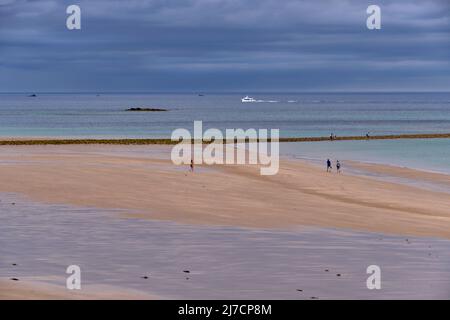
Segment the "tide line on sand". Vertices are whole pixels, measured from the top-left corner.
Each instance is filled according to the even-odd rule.
[[[27,139],[0,139],[0,145],[60,145],[83,144],[100,144],[123,145],[166,145],[177,144],[180,142],[164,138],[132,139],[77,139],[54,138],[50,139],[44,138],[31,138]],[[341,136],[333,137],[332,141],[359,140],[383,140],[406,139],[439,139],[450,138],[450,133],[435,134],[407,134],[389,135],[359,136]],[[295,137],[279,138],[279,142],[311,142],[330,141],[330,137],[325,137]],[[223,140],[224,143],[228,143],[237,141],[236,139],[233,141]],[[203,143],[210,143],[210,141],[203,141]],[[250,141],[249,139],[245,139],[246,142]],[[271,142],[270,138],[266,141]]]

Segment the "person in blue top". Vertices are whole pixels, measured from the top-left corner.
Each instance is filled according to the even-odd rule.
[[[327,172],[331,172],[332,168],[331,162],[330,159],[327,159]]]

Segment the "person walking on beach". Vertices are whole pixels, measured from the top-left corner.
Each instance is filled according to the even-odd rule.
[[[194,172],[194,163],[192,159],[191,158],[190,167],[190,171],[193,172]]]
[[[331,162],[330,159],[327,159],[327,172],[331,172],[332,168]]]
[[[337,173],[340,174],[341,173],[341,169],[340,171],[341,168],[341,165],[339,160],[337,160],[336,165]]]

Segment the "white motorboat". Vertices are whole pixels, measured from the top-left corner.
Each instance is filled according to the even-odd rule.
[[[248,96],[245,97],[240,100],[244,103],[249,102],[254,102],[258,101],[253,98]]]

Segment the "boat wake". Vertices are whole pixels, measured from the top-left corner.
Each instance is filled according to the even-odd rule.
[[[240,100],[244,103],[277,103],[280,101],[272,100],[257,100],[251,97],[247,96],[243,98]]]

